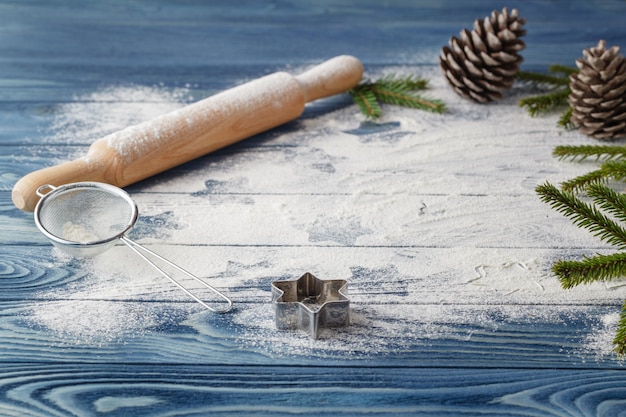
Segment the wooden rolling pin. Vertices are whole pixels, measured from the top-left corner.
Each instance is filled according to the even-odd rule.
[[[101,138],[93,143],[85,157],[30,173],[18,181],[12,190],[12,199],[17,208],[27,211],[33,211],[39,199],[35,191],[42,185],[47,184],[58,186],[77,181],[99,181],[123,187],[141,180],[241,140],[295,119],[301,115],[307,102],[346,91],[358,84],[363,74],[363,67],[359,60],[350,56],[337,56],[298,76],[293,76],[284,72],[278,72],[244,84],[199,101],[183,108]]]

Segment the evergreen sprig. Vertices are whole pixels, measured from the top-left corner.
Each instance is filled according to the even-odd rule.
[[[623,223],[626,223],[626,195],[619,193],[604,185],[600,184],[593,184],[587,187],[587,191],[588,195],[593,198],[594,203],[601,209],[613,216],[617,220]]]
[[[376,119],[382,115],[382,111],[378,99],[375,94],[371,89],[371,87],[364,85],[360,85],[348,91],[352,97],[353,101],[357,104],[363,114],[364,114],[369,118]]]
[[[610,180],[620,181],[626,179],[626,161],[621,160],[617,161],[610,160],[605,162],[596,170],[587,173],[566,181],[562,182],[562,189],[570,191],[582,191],[587,187],[595,184],[608,182]]]
[[[594,158],[596,161],[601,160],[609,160],[626,158],[626,146],[612,145],[563,145],[555,147],[553,151],[553,155],[562,159],[568,159],[581,162],[589,158]]]
[[[596,236],[615,247],[620,251],[612,254],[597,254],[593,256],[586,256],[581,260],[559,260],[553,265],[552,270],[559,280],[563,288],[568,288],[597,281],[623,279],[626,274],[626,195],[616,191],[606,184],[608,179],[621,180],[626,179],[626,146],[597,145],[593,146],[560,146],[555,148],[553,154],[561,159],[580,161],[592,158],[596,161],[603,161],[599,169],[563,183],[560,189],[548,183],[538,186],[536,190],[542,200],[569,218],[579,227],[589,230]],[[613,341],[616,353],[621,356],[626,355],[626,300],[622,306],[620,318]],[[584,192],[591,199],[591,203],[584,202],[576,192]]]
[[[571,122],[571,118],[573,113],[573,108],[569,105],[568,108],[562,114],[559,118],[557,125],[558,126],[569,130],[574,129],[575,125]]]
[[[568,77],[568,76],[579,72],[578,68],[577,67],[573,67],[557,64],[552,64],[554,65],[550,65],[548,70],[550,73],[557,74],[563,74],[563,75]]]
[[[567,87],[542,95],[525,98],[519,101],[519,105],[526,108],[531,116],[535,116],[541,113],[546,113],[555,109],[560,106],[567,104],[567,98],[572,90]]]
[[[616,247],[622,251],[612,254],[597,254],[591,257],[585,257],[581,260],[559,260],[553,265],[552,270],[558,278],[563,288],[568,289],[581,284],[586,284],[597,281],[604,281],[620,279],[626,277],[626,252],[623,251],[626,247],[626,229],[620,223],[626,222],[626,196],[616,192],[604,184],[593,184],[588,186],[586,190],[593,201],[593,205],[585,203],[572,192],[560,190],[548,182],[535,188],[542,200],[574,221],[577,226],[588,229],[596,236]],[[626,300],[622,306],[617,330],[613,340],[615,351],[621,356],[626,354]],[[606,212],[611,218],[601,212]]]
[[[546,84],[556,86],[562,85],[567,86],[569,83],[569,78],[566,77],[547,74],[524,71],[519,70],[517,74],[517,78],[523,81],[529,81],[534,82],[540,84]]]
[[[519,101],[519,105],[526,108],[531,116],[535,116],[553,111],[560,107],[566,107],[557,124],[562,127],[567,128],[573,127],[570,122],[571,114],[571,108],[567,101],[571,91],[569,87],[570,75],[578,72],[578,69],[561,65],[551,65],[548,69],[549,74],[538,73],[525,71],[518,71],[517,78],[521,80],[550,86],[552,90],[547,93],[535,96],[525,98]]]
[[[560,190],[550,183],[546,183],[537,187],[536,191],[540,196],[542,201],[549,204],[552,208],[561,213],[572,220],[576,226],[587,229],[600,239],[622,250],[626,250],[626,230],[608,216],[602,213],[600,209],[595,205],[586,203],[576,196],[574,192]],[[601,184],[589,186],[588,191],[589,195],[593,197],[596,204],[606,195],[608,195],[608,187]],[[618,210],[617,206],[610,206]]]
[[[599,253],[592,257],[584,257],[581,261],[563,260],[559,260],[553,265],[552,270],[558,278],[563,288],[568,289],[581,284],[588,284],[595,281],[602,280],[611,280],[618,279],[626,275],[626,253],[619,252],[612,254],[604,255]]]
[[[581,145],[577,146],[567,145],[563,145],[555,148],[552,154],[560,159],[568,159],[574,161],[582,162],[591,158],[598,162],[602,162],[599,168],[564,182],[561,185],[564,190],[571,191],[581,191],[591,184],[601,183],[605,183],[611,180],[620,181],[626,179],[626,146],[616,145]]]
[[[445,105],[441,100],[426,98],[415,92],[426,89],[428,84],[427,80],[410,75],[410,76],[401,77],[394,75],[390,75],[375,81],[366,81],[361,83],[349,91],[354,101],[358,106],[363,114],[372,119],[378,119],[382,114],[382,109],[381,104],[389,104],[439,113],[443,113],[446,109]]]

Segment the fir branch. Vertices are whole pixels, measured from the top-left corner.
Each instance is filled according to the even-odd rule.
[[[626,195],[619,193],[604,185],[600,184],[592,184],[587,189],[588,194],[599,208],[612,215],[618,220],[622,222],[626,222]]]
[[[532,117],[540,113],[546,113],[555,109],[556,108],[567,104],[567,99],[571,91],[569,88],[562,88],[546,94],[525,98],[519,101],[519,105],[522,107],[526,107]]]
[[[543,202],[547,203],[554,209],[572,220],[576,226],[589,230],[593,235],[610,244],[620,249],[626,249],[626,230],[619,225],[614,221],[599,211],[596,207],[586,203],[579,199],[574,193],[567,191],[561,191],[556,187],[547,182],[543,185],[537,186],[536,190]]]
[[[404,91],[413,91],[424,90],[428,88],[428,80],[420,78],[416,76],[412,75],[405,76],[403,77],[392,74],[384,77],[371,84],[382,86],[389,88],[402,88],[407,89]]]
[[[547,74],[524,71],[519,70],[517,74],[517,78],[523,81],[528,81],[537,83],[542,84],[547,84],[555,86],[564,86],[569,85],[569,78],[556,76]]]
[[[553,151],[553,156],[555,156],[562,160],[565,159],[582,162],[588,158],[593,157],[596,161],[601,160],[621,159],[626,158],[626,146],[612,145],[562,145],[556,147]]]
[[[446,110],[445,104],[440,100],[425,98],[415,93],[415,91],[426,89],[428,84],[427,80],[411,75],[403,77],[392,75],[388,75],[376,81],[366,81],[361,83],[348,92],[364,114],[369,118],[376,119],[382,115],[381,103],[389,104],[441,113]]]
[[[626,247],[626,229],[619,224],[626,223],[626,195],[615,191],[603,183],[609,179],[622,180],[626,178],[626,146],[597,145],[593,146],[585,145],[581,146],[558,146],[552,153],[560,158],[582,161],[588,158],[604,161],[599,169],[573,179],[562,184],[563,192],[548,183],[537,187],[536,191],[544,202],[548,203],[554,208],[574,221],[577,226],[588,229],[603,240],[615,246],[623,251]],[[611,280],[626,277],[626,252],[607,255],[598,254],[592,257],[586,257],[580,261],[561,260],[555,263],[552,269],[559,279],[562,286],[568,288],[600,280]],[[618,355],[622,356],[626,354],[626,300],[622,306],[620,318],[613,342],[614,348]],[[580,190],[584,188],[592,199],[594,206],[587,204],[578,199],[572,190]],[[602,211],[612,217],[607,217]]]
[[[568,130],[571,130],[575,128],[575,126],[571,121],[572,114],[574,109],[570,106],[568,106],[567,110],[562,114],[557,123],[557,126],[561,127]]]
[[[389,104],[418,109],[439,113],[445,112],[445,105],[439,100],[427,99],[415,94],[413,94],[400,86],[374,85],[376,86],[372,86],[372,91],[381,102]]]
[[[621,252],[607,255],[598,254],[592,257],[585,257],[582,261],[559,260],[553,265],[552,270],[559,279],[561,286],[565,289],[570,289],[581,284],[588,284],[595,281],[612,280],[623,278],[626,274],[626,253]]]
[[[558,126],[569,129],[574,127],[570,121],[572,110],[569,106],[567,100],[571,92],[569,86],[570,80],[569,75],[579,72],[577,68],[560,65],[550,65],[549,70],[550,74],[539,73],[523,71],[518,71],[517,77],[521,80],[534,82],[540,84],[547,84],[557,88],[554,91],[544,94],[527,98],[520,100],[519,105],[526,108],[531,116],[535,116],[541,113],[546,113],[555,109],[561,106],[567,106],[567,110],[562,114],[557,123]],[[562,74],[560,75],[550,75],[552,74]]]
[[[376,96],[372,91],[370,86],[365,85],[359,85],[348,92],[360,109],[362,113],[366,115],[368,118],[375,119],[381,116],[382,112]]]
[[[618,325],[615,336],[613,342],[616,351],[618,355],[623,356],[626,352],[626,300],[622,306],[619,320]]]
[[[626,178],[626,161],[622,160],[615,160],[617,161],[608,160],[601,165],[599,169],[587,173],[562,183],[562,189],[566,191],[572,191],[581,190],[590,185],[605,182],[611,179],[618,181],[622,180]]]
[[[569,77],[569,75],[574,74],[579,72],[579,70],[577,67],[573,67],[557,64],[552,64],[554,65],[550,65],[548,71],[551,73],[559,73]]]
[[[562,190],[569,192],[575,192],[584,190],[588,186],[592,184],[599,183],[605,181],[604,173],[600,170],[595,170],[588,173],[579,176],[569,180],[563,182],[561,185]]]

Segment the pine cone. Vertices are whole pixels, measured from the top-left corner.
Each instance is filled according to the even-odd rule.
[[[519,18],[517,9],[512,9],[510,13],[507,8],[503,8],[502,12],[494,11],[483,20],[477,19],[471,32],[464,28],[460,33],[460,39],[453,36],[449,42],[450,47],[444,46],[440,56],[440,66],[448,82],[457,94],[464,98],[483,103],[501,99],[503,91],[510,89],[514,82],[519,66],[524,59],[517,53],[525,48],[525,43],[520,39],[526,32],[523,28],[526,19]]]
[[[623,55],[619,54],[619,47],[614,46],[607,50],[605,41],[601,40],[596,47],[589,48],[583,51],[583,58],[578,59],[576,63],[581,72],[570,75],[570,87],[571,91],[568,100],[572,110],[570,121],[575,126],[583,133],[594,138],[602,140],[614,140],[626,137],[626,60]]]

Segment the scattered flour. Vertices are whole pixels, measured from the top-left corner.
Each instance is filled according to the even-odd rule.
[[[271,137],[271,144],[219,158],[205,158],[187,172],[147,184],[133,196],[141,208],[137,234],[163,254],[198,275],[217,280],[216,287],[233,296],[237,307],[228,317],[242,347],[266,354],[321,355],[341,352],[351,355],[392,355],[442,337],[465,341],[496,330],[508,320],[532,326],[535,320],[567,325],[568,312],[597,311],[595,305],[615,305],[615,311],[597,319],[598,325],[589,329],[588,348],[605,356],[626,287],[597,284],[563,291],[548,268],[557,258],[608,249],[539,202],[533,188],[547,179],[555,183],[587,171],[589,166],[559,162],[550,156],[554,145],[585,142],[577,133],[557,130],[554,117],[531,119],[517,105],[515,95],[495,105],[481,106],[461,100],[452,93],[434,68],[420,67],[421,74],[432,81],[428,94],[442,99],[450,106],[447,114],[439,115],[388,107],[382,121],[367,123],[354,106],[299,121],[295,129],[282,130]],[[180,303],[178,292],[117,247],[98,257],[81,263],[85,276],[56,291],[39,294],[43,302],[32,312],[31,321],[58,333],[61,338],[86,343],[106,343],[144,335],[167,322],[187,325],[200,334],[214,334],[195,305]],[[52,125],[50,140],[84,145],[117,130],[182,107],[189,91],[162,88],[126,87],[102,90],[60,107]],[[323,338],[313,343],[304,335],[279,333],[274,329],[269,290],[271,280],[298,276],[309,270],[321,278],[347,278],[354,311],[352,325],[346,329],[323,331]],[[385,70],[398,73],[416,71],[410,66]],[[140,303],[135,301],[158,299],[165,303]],[[57,252],[56,265],[68,260]]]
[[[190,92],[188,88],[169,89],[161,87],[137,86],[118,86],[103,89],[87,95],[75,97],[73,102],[59,105],[55,110],[54,116],[47,141],[79,145],[89,145],[95,141],[109,134],[151,119],[163,114],[182,108],[190,99]]]
[[[589,354],[599,359],[603,359],[614,356],[614,352],[612,347],[612,343],[616,332],[620,316],[619,312],[614,312],[612,313],[608,313],[600,317],[598,323],[590,334],[586,338],[583,345],[584,347],[584,353]]]

